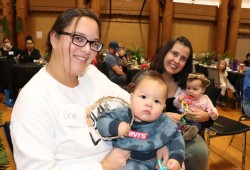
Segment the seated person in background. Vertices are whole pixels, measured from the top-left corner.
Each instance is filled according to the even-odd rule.
[[[3,57],[7,57],[7,59],[13,59],[18,58],[21,52],[19,49],[13,46],[12,45],[10,39],[5,37],[4,39],[3,37],[3,46],[0,50],[1,50],[1,56]]]
[[[120,49],[118,43],[114,41],[111,41],[109,44],[108,52],[105,57],[105,61],[107,65],[108,69],[108,76],[111,81],[121,86],[127,85],[126,84],[126,75],[123,70],[122,67],[127,65],[127,62],[125,57],[123,57],[121,58],[117,53]]]
[[[203,75],[205,74],[197,73],[190,73],[187,78],[186,84],[186,88],[185,90],[181,90],[179,95],[178,98],[175,98],[173,103],[175,107],[179,109],[180,113],[181,111],[184,117],[185,114],[184,120],[184,124],[181,124],[180,127],[179,127],[183,134],[184,140],[188,140],[192,139],[197,136],[197,134],[201,128],[201,123],[197,122],[183,112],[185,112],[185,107],[190,110],[194,111],[197,109],[202,109],[207,112],[212,120],[216,120],[218,116],[218,112],[217,110],[208,96],[203,93],[207,90],[205,89],[210,85],[210,81]]]
[[[246,67],[250,67],[250,53],[247,53],[246,56],[246,58],[243,62],[243,63]]]
[[[31,36],[26,36],[25,40],[26,44],[26,49],[22,50],[22,56],[20,56],[19,61],[21,63],[33,63],[35,59],[36,60],[39,60],[41,57],[40,51],[38,49],[34,48],[34,44],[33,40]]]
[[[122,67],[124,73],[127,74],[127,70],[128,64],[127,65],[128,60],[128,56],[125,49],[124,45],[121,43],[119,43],[119,48],[120,48],[117,52],[118,56],[122,59],[123,62]]]
[[[105,112],[98,117],[97,122],[97,128],[101,136],[106,137],[118,137],[113,143],[114,147],[132,151],[131,152],[131,159],[127,160],[127,164],[124,170],[151,170],[157,168],[156,150],[167,145],[169,149],[169,159],[167,163],[167,169],[180,169],[185,157],[185,147],[183,138],[177,127],[176,123],[165,114],[162,114],[165,107],[165,103],[167,96],[167,86],[161,75],[155,71],[149,71],[135,81],[135,88],[130,99],[131,107],[121,107]]]
[[[220,85],[221,91],[220,102],[221,106],[226,106],[226,102],[225,104],[226,98],[226,90],[229,89],[232,91],[234,97],[236,97],[236,91],[234,87],[229,81],[227,78],[228,74],[226,70],[227,66],[227,64],[225,60],[220,60],[218,64],[219,75],[220,79]]]
[[[243,90],[243,108],[246,116],[250,117],[250,68],[245,75],[244,79]]]

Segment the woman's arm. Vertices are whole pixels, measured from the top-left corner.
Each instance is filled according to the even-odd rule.
[[[126,166],[126,162],[127,160],[130,156],[130,151],[124,150],[118,148],[114,148],[109,154],[105,156],[101,163],[103,170],[121,170]]]

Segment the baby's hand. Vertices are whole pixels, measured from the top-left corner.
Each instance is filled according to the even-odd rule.
[[[130,128],[129,124],[125,122],[121,122],[119,125],[118,130],[118,136],[122,138],[123,138],[128,135],[131,129]]]
[[[181,103],[184,99],[185,96],[184,95],[180,95],[178,98],[178,103]]]
[[[181,168],[181,167],[178,161],[174,159],[169,159],[167,165],[167,169],[170,170],[180,170]]]

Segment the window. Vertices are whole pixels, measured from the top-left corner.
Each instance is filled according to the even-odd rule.
[[[219,6],[220,2],[220,0],[174,0],[174,2],[185,3],[197,4],[206,5]]]
[[[173,2],[182,3],[198,4],[205,5],[219,6],[220,2],[220,0],[173,0]],[[244,8],[250,8],[250,0],[242,0],[242,4],[241,7]]]
[[[250,1],[248,0],[242,0],[242,3],[241,7],[244,8],[250,8]]]

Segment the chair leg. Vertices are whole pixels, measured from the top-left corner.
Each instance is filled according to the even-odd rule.
[[[242,158],[242,170],[245,170],[245,166],[246,152],[246,142],[247,132],[244,132],[243,137],[243,145]]]
[[[229,145],[231,145],[233,141],[235,135],[232,135],[232,137],[230,141]]]

